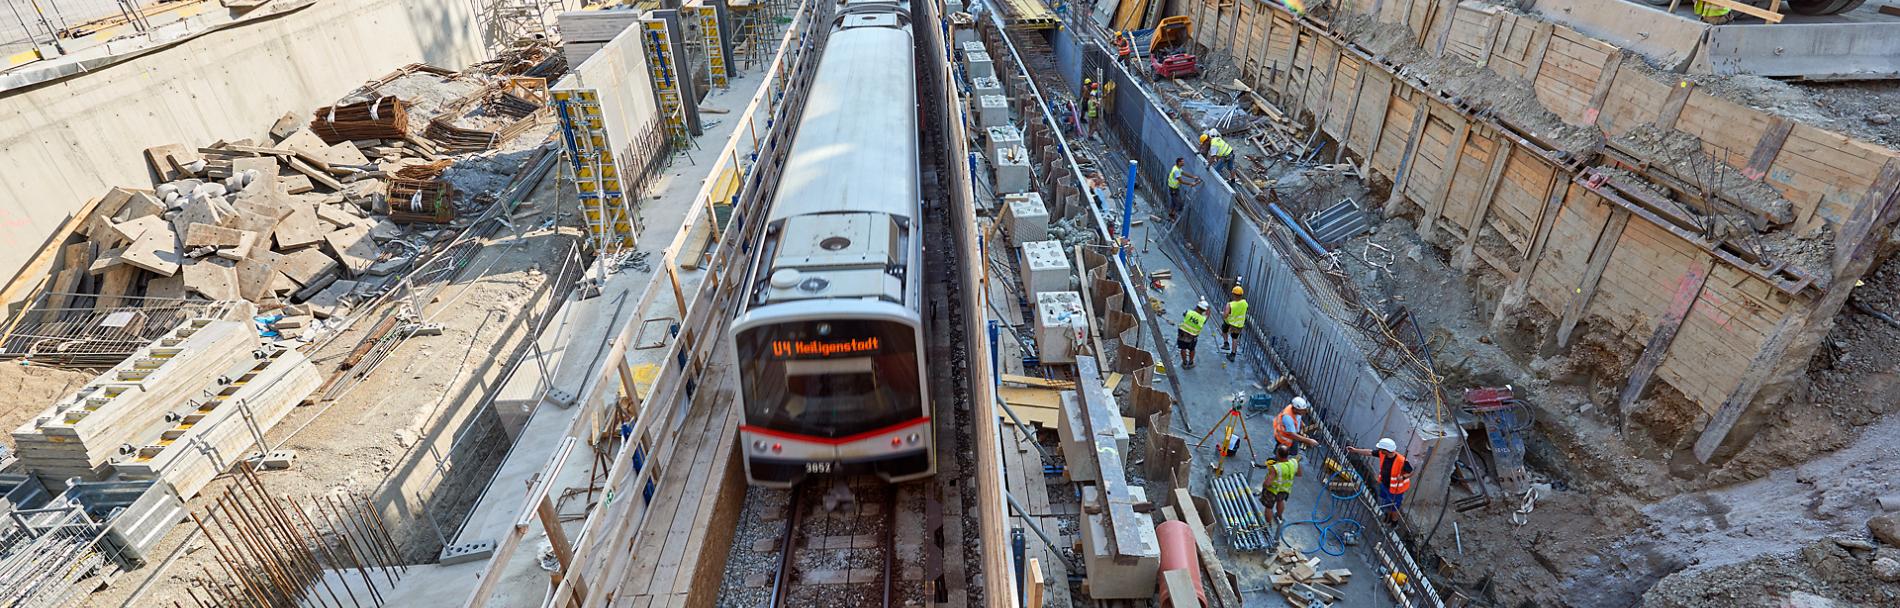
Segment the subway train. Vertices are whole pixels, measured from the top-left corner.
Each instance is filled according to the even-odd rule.
[[[922,246],[917,94],[909,3],[889,0],[846,0],[836,10],[755,253],[742,307],[729,332],[738,366],[744,415],[739,437],[749,484],[788,488],[811,474],[869,472],[896,483],[935,474],[934,438],[920,309]]]

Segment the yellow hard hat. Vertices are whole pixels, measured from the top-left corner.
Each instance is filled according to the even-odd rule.
[[[1237,285],[1232,288],[1231,293],[1236,296],[1244,296],[1244,291],[1243,286]]]

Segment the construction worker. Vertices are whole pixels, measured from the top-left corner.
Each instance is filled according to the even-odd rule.
[[[1319,442],[1303,433],[1304,418],[1310,411],[1310,404],[1305,398],[1296,396],[1273,420],[1274,437],[1280,448],[1297,454],[1303,446],[1316,446]]]
[[[1380,509],[1385,512],[1389,523],[1393,525],[1399,525],[1399,514],[1404,495],[1410,489],[1411,483],[1412,468],[1403,455],[1398,453],[1396,442],[1389,438],[1382,438],[1377,443],[1375,449],[1371,450],[1348,446],[1347,451],[1358,456],[1377,456],[1378,476],[1376,487],[1379,497]]]
[[[1198,176],[1185,172],[1185,159],[1178,156],[1174,164],[1170,169],[1167,181],[1170,213],[1178,215],[1182,210],[1183,203],[1180,194],[1180,187],[1184,184],[1191,186],[1198,186],[1201,182]]]
[[[1206,322],[1209,305],[1205,300],[1200,300],[1194,309],[1186,312],[1178,327],[1177,346],[1185,368],[1191,368],[1195,366],[1195,355],[1198,338]]]
[[[1237,352],[1237,346],[1244,328],[1249,303],[1244,298],[1244,288],[1236,284],[1231,290],[1230,301],[1224,306],[1223,315],[1225,321],[1223,329],[1223,347],[1230,360],[1234,359]]]
[[[1260,496],[1261,503],[1272,513],[1273,520],[1282,521],[1284,507],[1295,479],[1299,474],[1300,468],[1296,452],[1283,445],[1276,448],[1275,452],[1266,462],[1255,466],[1267,469]]]
[[[1215,134],[1210,138],[1208,146],[1209,150],[1209,155],[1212,160],[1212,170],[1218,174],[1232,171],[1234,148],[1221,135]]]
[[[1703,22],[1713,25],[1723,25],[1732,22],[1734,18],[1731,13],[1731,9],[1726,6],[1695,0],[1694,5],[1694,12]]]
[[[1210,128],[1203,131],[1200,135],[1198,141],[1198,154],[1205,156],[1209,154],[1211,140],[1219,133],[1214,129]]]
[[[1085,123],[1092,124],[1096,122],[1100,115],[1101,100],[1099,92],[1099,88],[1091,90],[1086,107],[1086,116]],[[1084,137],[1087,137],[1086,131]]]

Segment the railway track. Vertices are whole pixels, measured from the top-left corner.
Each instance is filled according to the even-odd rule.
[[[814,479],[793,489],[785,507],[784,526],[779,545],[779,558],[767,607],[776,608],[819,606],[831,608],[888,607],[912,604],[916,599],[916,585],[904,585],[905,571],[914,571],[919,552],[911,544],[900,550],[900,528],[915,528],[917,519],[907,503],[915,503],[922,484],[891,485],[873,476],[855,476],[847,478]]]

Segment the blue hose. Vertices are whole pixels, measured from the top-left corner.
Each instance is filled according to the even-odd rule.
[[[1351,494],[1341,495],[1330,491],[1330,480],[1344,476],[1348,471],[1343,467],[1331,475],[1320,480],[1322,492],[1330,498],[1324,517],[1320,516],[1322,501],[1315,501],[1310,519],[1284,522],[1278,532],[1279,538],[1284,539],[1286,531],[1294,526],[1312,524],[1318,532],[1319,541],[1313,549],[1303,551],[1304,555],[1322,551],[1331,556],[1343,556],[1347,538],[1355,538],[1363,534],[1363,525],[1355,519],[1341,515],[1349,503],[1365,492],[1357,482],[1353,484],[1354,490]]]

